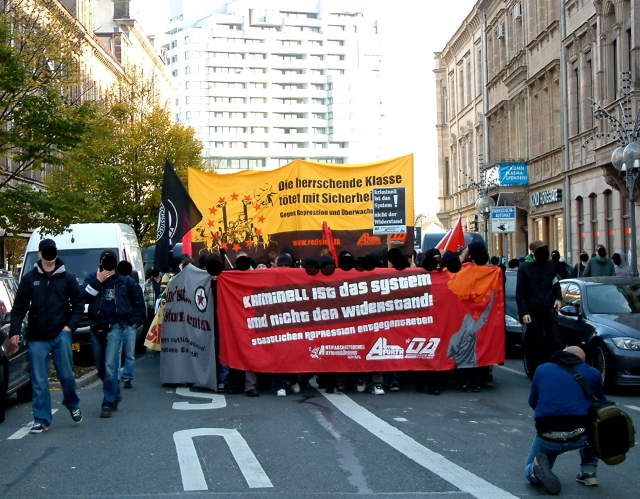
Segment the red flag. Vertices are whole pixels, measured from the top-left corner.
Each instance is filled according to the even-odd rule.
[[[453,229],[447,232],[447,233],[435,247],[443,253],[447,251],[458,252],[462,248],[466,246],[464,235],[462,228],[462,220],[460,216]]]
[[[332,232],[330,228],[326,222],[323,222],[323,227],[322,229],[323,237],[327,242],[327,246],[330,251],[336,265],[338,265],[338,261],[337,254],[335,248]]]

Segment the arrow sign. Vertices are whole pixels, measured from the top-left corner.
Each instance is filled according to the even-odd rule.
[[[491,208],[491,221],[492,233],[511,233],[515,232],[515,228],[516,210],[515,206],[500,206]]]

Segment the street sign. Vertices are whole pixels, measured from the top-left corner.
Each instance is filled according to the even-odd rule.
[[[393,188],[373,188],[373,235],[406,233],[405,187],[397,187]]]
[[[511,233],[515,232],[516,206],[500,206],[491,208],[491,221],[492,233]]]

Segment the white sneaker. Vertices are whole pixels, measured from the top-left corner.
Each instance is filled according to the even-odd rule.
[[[366,383],[363,381],[358,381],[356,387],[357,392],[362,393],[365,391],[366,387]]]
[[[372,389],[371,393],[375,395],[384,395],[385,393],[381,385],[374,385]]]
[[[278,389],[276,395],[279,397],[285,397],[286,395],[286,390],[284,389]]]
[[[292,392],[297,394],[298,393],[300,392],[300,387],[298,383],[294,383],[296,384],[291,385]]]

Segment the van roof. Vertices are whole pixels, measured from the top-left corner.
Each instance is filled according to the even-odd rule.
[[[43,232],[39,229],[34,230],[27,245],[26,252],[38,251],[38,246],[40,241],[45,238],[50,238],[55,240],[58,249],[88,248],[97,248],[118,247],[117,242],[121,236],[128,238],[132,237],[137,241],[134,230],[128,225],[120,223],[85,223],[83,224],[71,224],[67,230],[61,234],[53,236],[49,233]]]

